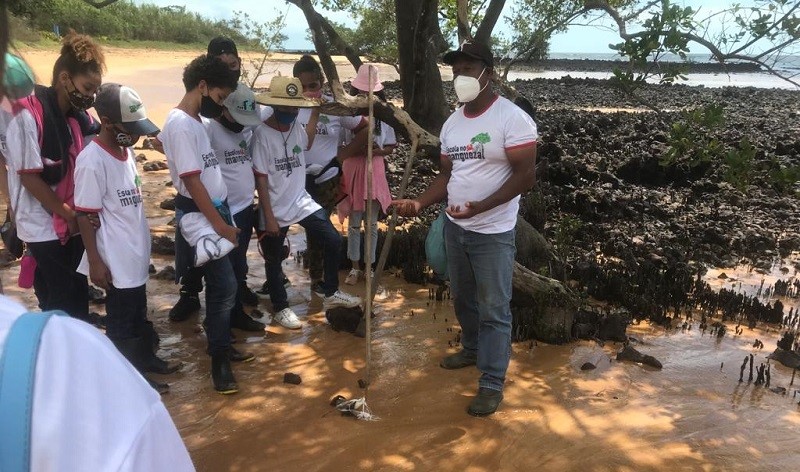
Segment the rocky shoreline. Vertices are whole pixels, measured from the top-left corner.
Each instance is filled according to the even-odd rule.
[[[800,248],[800,207],[797,203],[800,184],[776,177],[789,168],[800,168],[800,91],[746,88],[715,88],[648,85],[639,93],[668,111],[660,114],[645,110],[637,101],[618,92],[608,80],[568,79],[516,81],[512,84],[534,103],[540,136],[538,187],[524,197],[520,214],[549,240],[567,265],[567,277],[593,297],[625,307],[636,317],[664,318],[668,311],[685,306],[698,276],[708,267],[730,267],[743,262],[763,269]],[[726,122],[712,133],[721,144],[735,148],[745,136],[756,149],[748,182],[737,187],[725,181],[726,164],[720,161],[695,163],[682,157],[666,167],[660,163],[668,148],[670,127],[682,117],[680,110],[710,104],[723,105]],[[416,196],[435,173],[435,164],[426,160],[416,166],[409,193]],[[396,193],[405,160],[402,151],[389,160],[390,184]],[[632,110],[608,112],[608,108]],[[428,211],[423,222],[435,213]]]
[[[559,59],[550,58],[541,60],[513,64],[512,70],[541,71],[592,72],[611,72],[618,68],[624,70],[629,66],[628,62],[621,60],[575,59]],[[720,63],[716,62],[689,62],[683,63],[668,61],[660,61],[658,67],[663,70],[677,67],[688,73],[754,73],[764,71],[758,64],[743,62]]]

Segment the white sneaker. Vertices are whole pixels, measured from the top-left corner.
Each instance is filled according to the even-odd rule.
[[[340,307],[351,308],[361,305],[362,301],[359,297],[337,290],[333,295],[323,298],[323,308],[327,310]]]
[[[290,308],[286,308],[275,314],[272,319],[282,326],[289,329],[298,329],[302,327],[302,324],[295,313]]]
[[[345,284],[350,285],[356,285],[361,277],[362,275],[362,271],[357,269],[351,269],[344,282]]]

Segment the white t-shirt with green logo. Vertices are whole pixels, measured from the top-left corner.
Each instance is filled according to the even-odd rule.
[[[254,173],[268,177],[270,201],[273,212],[280,227],[291,226],[322,208],[311,197],[305,189],[305,161],[304,150],[307,145],[307,137],[305,131],[296,119],[290,130],[286,132],[281,132],[267,125],[260,125],[254,131],[251,146]]]
[[[345,130],[352,131],[367,123],[360,115],[343,117],[320,114],[317,124],[316,135],[311,149],[305,151],[306,165],[317,164],[325,167],[338,153],[338,146],[342,143]],[[301,108],[298,113],[297,120],[297,125],[301,125],[304,130],[312,113],[312,108]],[[337,176],[338,168],[331,168],[314,181],[319,184]],[[333,97],[325,97],[331,100]]]
[[[120,156],[120,148],[107,149],[96,140],[91,143],[77,156],[75,172],[75,210],[98,213],[100,225],[96,232],[97,248],[100,256],[111,272],[114,287],[121,289],[141,287],[147,283],[151,244],[149,228],[145,214],[141,189],[141,179],[137,172],[133,148],[125,148],[124,156]],[[85,251],[77,271],[88,276],[90,269]]]
[[[253,128],[247,127],[240,133],[235,133],[227,129],[217,121],[203,118],[203,123],[209,136],[215,154],[219,162],[228,195],[227,200],[232,215],[237,214],[252,204],[254,199],[255,182],[253,174],[252,158],[248,150]]]
[[[192,198],[181,178],[193,175],[198,175],[211,200],[224,201],[227,197],[227,188],[223,179],[218,158],[213,149],[207,132],[202,123],[178,108],[169,111],[161,132],[158,136],[163,145],[170,173],[174,186],[178,193],[188,198]]]
[[[538,135],[536,125],[526,113],[507,99],[499,96],[482,115],[471,117],[466,115],[463,106],[455,111],[444,124],[440,135],[442,156],[447,158],[454,164],[447,188],[448,194],[448,206],[459,206],[463,208],[466,202],[483,200],[497,191],[513,173],[506,155],[506,150],[535,145]],[[450,219],[464,229],[484,234],[496,234],[512,230],[515,226],[519,207],[519,195],[506,203],[467,219]]]

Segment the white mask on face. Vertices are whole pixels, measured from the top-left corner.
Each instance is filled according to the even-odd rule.
[[[473,101],[482,91],[488,84],[488,83],[482,88],[480,85],[479,80],[483,75],[486,69],[484,68],[478,78],[462,75],[455,77],[453,81],[454,88],[459,101],[462,103],[467,103]]]

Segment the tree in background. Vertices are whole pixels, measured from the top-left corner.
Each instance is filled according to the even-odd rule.
[[[265,68],[273,51],[282,47],[287,38],[283,32],[285,25],[286,14],[278,12],[277,16],[272,20],[265,22],[256,21],[251,15],[243,11],[234,11],[232,20],[227,21],[229,27],[248,39],[247,46],[259,55],[255,58],[248,59],[250,68],[242,67],[242,79],[252,89],[260,77],[268,73]]]

